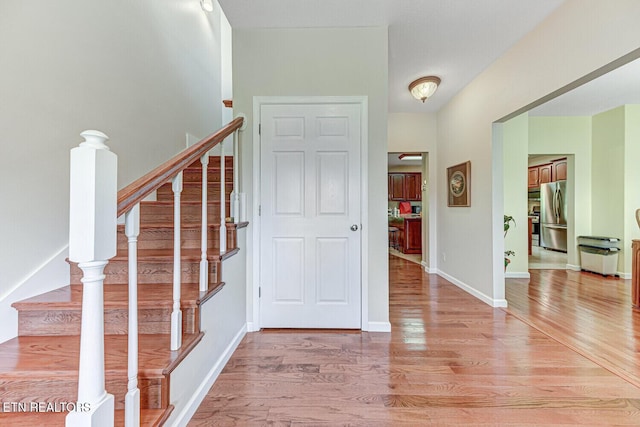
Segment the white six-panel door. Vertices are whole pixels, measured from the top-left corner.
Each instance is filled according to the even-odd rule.
[[[261,240],[260,257],[261,272],[260,327],[321,328],[361,328],[360,185],[360,156],[361,122],[360,104],[291,104],[287,105],[262,105],[260,111],[261,176],[260,217]]]

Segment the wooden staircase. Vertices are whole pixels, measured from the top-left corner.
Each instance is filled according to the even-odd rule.
[[[226,223],[227,243],[226,253],[220,255],[220,157],[210,157],[208,169],[208,243],[209,283],[207,292],[199,292],[199,265],[201,258],[201,166],[199,160],[183,171],[184,188],[181,199],[181,300],[183,341],[180,350],[170,351],[170,321],[172,309],[174,195],[169,181],[157,190],[157,201],[142,201],[140,211],[140,234],[138,238],[138,298],[139,358],[138,386],[140,390],[141,425],[162,425],[171,412],[169,385],[172,372],[202,338],[199,313],[201,305],[225,286],[221,279],[222,260],[237,253],[236,229],[247,224]],[[82,271],[71,261],[71,285],[12,304],[19,313],[19,332],[17,337],[0,345],[0,410],[0,426],[63,425],[67,412],[21,412],[17,405],[19,401],[28,406],[34,403],[60,404],[75,403],[77,398],[80,334],[82,307]],[[106,390],[115,396],[116,425],[124,425],[124,398],[127,391],[128,268],[127,241],[123,226],[118,226],[118,252],[105,268],[104,295],[105,363]],[[229,212],[229,198],[233,185],[233,158],[225,157],[225,189],[227,204],[225,212]],[[13,405],[13,412],[5,411]]]

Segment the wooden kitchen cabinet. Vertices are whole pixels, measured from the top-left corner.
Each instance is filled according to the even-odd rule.
[[[552,167],[552,181],[567,180],[567,161],[566,157],[561,159],[553,160]]]
[[[421,246],[422,240],[421,218],[417,218],[405,218],[404,225],[404,231],[402,251],[407,254],[422,254]]]
[[[551,163],[540,165],[528,167],[528,188],[536,188],[540,186],[540,184],[552,182],[552,174],[553,164]]]
[[[398,229],[397,240],[400,251],[407,254],[422,254],[422,218],[419,216],[403,216],[403,217],[391,219],[389,221],[389,227],[395,227]]]
[[[405,194],[406,200],[413,201],[421,201],[421,173],[405,173]]]
[[[405,183],[405,177],[403,173],[390,173],[388,183],[389,181],[388,193],[389,191],[389,200],[396,201],[404,201]]]
[[[421,195],[422,191],[421,186],[421,173],[388,173],[388,200],[395,201],[417,201],[421,200]]]

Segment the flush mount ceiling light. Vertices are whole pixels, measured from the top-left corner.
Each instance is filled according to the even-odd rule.
[[[200,0],[201,7],[204,11],[208,12],[212,12],[213,10],[213,5],[212,0]]]
[[[409,161],[412,160],[421,160],[422,158],[421,154],[419,153],[404,153],[398,156],[399,160]]]
[[[438,87],[441,81],[440,77],[432,76],[427,76],[418,79],[412,82],[409,86],[409,90],[413,97],[423,102],[434,94]]]

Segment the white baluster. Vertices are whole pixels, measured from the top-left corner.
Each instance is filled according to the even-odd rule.
[[[226,253],[226,226],[225,219],[226,215],[225,184],[225,157],[224,152],[225,148],[225,144],[224,139],[221,143],[220,168],[220,185],[221,191],[220,200],[221,204],[220,209],[220,249],[219,253],[222,254]]]
[[[240,222],[240,198],[238,184],[239,178],[238,180],[239,175],[238,160],[239,160],[238,153],[239,150],[238,145],[238,131],[236,130],[233,134],[233,190],[231,196],[231,214],[236,224]]]
[[[201,226],[202,230],[201,249],[200,275],[199,282],[199,290],[204,293],[208,288],[208,268],[207,252],[208,244],[207,240],[208,226],[208,211],[207,198],[208,170],[209,157],[208,153],[201,157],[202,171],[202,217]]]
[[[140,205],[138,202],[130,211],[125,214],[125,233],[128,239],[129,308],[128,313],[128,390],[125,397],[125,427],[140,427],[140,391],[138,387],[138,300],[137,287],[138,283],[137,278],[137,242],[140,231]]]
[[[66,415],[66,427],[114,426],[114,397],[105,391],[104,346],[104,269],[109,259],[116,254],[117,208],[117,156],[103,143],[109,138],[99,131],[85,131],[81,135],[87,140],[71,151],[69,259],[77,263],[83,274],[83,300],[81,328],[77,410]]]
[[[182,313],[180,308],[181,292],[181,228],[180,205],[180,197],[183,187],[182,172],[181,172],[172,179],[172,187],[174,194],[174,255],[173,288],[173,309],[171,317],[171,350],[176,350],[181,347],[182,335]]]

